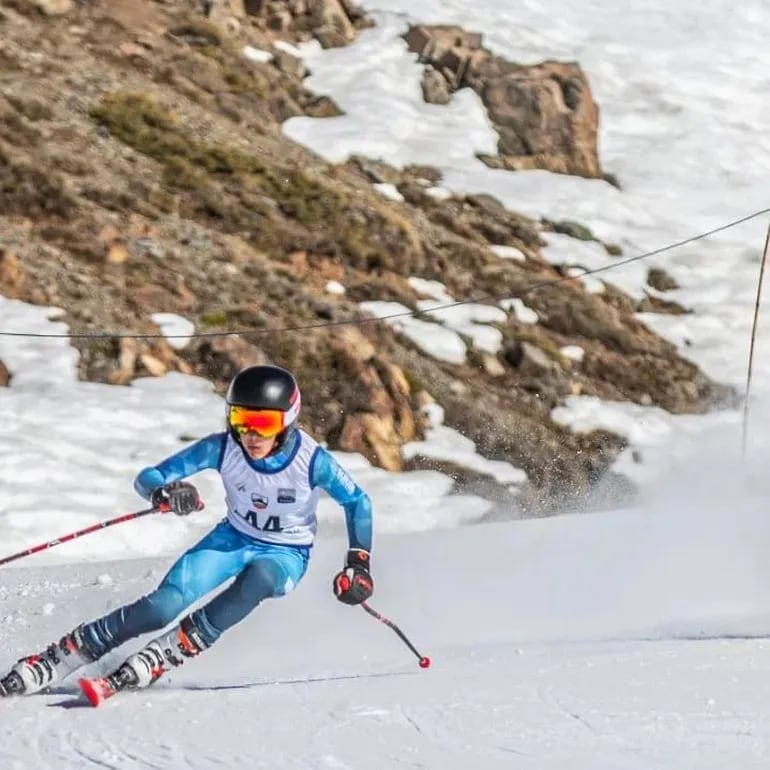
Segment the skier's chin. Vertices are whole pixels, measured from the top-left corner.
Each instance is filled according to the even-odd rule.
[[[267,457],[272,450],[275,443],[275,439],[266,439],[268,440],[252,441],[242,440],[242,446],[251,459],[259,460]]]

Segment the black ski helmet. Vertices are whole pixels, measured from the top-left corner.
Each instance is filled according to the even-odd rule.
[[[228,414],[231,406],[240,406],[256,409],[272,409],[282,411],[286,413],[284,430],[277,436],[276,449],[280,447],[295,428],[301,406],[301,394],[296,380],[290,372],[280,367],[269,365],[260,365],[244,368],[234,376],[229,385],[226,396],[226,407]],[[228,424],[229,429],[234,438],[239,439],[237,434]]]

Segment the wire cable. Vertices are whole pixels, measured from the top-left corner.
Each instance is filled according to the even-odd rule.
[[[632,263],[653,257],[704,239],[754,219],[770,212],[768,207],[704,232],[638,255],[613,262],[608,265],[584,271],[578,275],[561,276],[532,284],[514,294],[510,292],[473,298],[437,305],[423,310],[399,312],[386,315],[340,321],[327,321],[289,326],[205,332],[196,332],[185,334],[110,332],[80,332],[58,333],[0,331],[0,336],[28,338],[113,339],[196,339],[237,336],[244,337],[307,331],[324,328],[355,326],[432,313],[465,305],[523,297],[536,290],[569,281],[579,280],[588,276],[611,271]]]

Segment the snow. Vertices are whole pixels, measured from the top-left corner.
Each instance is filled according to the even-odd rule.
[[[189,344],[189,338],[185,338],[195,333],[195,325],[187,319],[174,313],[166,313],[161,312],[151,314],[150,319],[158,325],[171,346],[176,349],[182,349]]]
[[[618,770],[765,767],[769,758],[770,641],[753,637],[770,627],[769,571],[763,542],[769,533],[764,499],[736,509],[616,511],[433,532],[410,536],[379,534],[374,564],[377,588],[372,605],[394,620],[434,665],[424,672],[390,629],[360,611],[334,602],[327,582],[340,563],[343,542],[321,537],[305,579],[291,597],[266,603],[199,658],[170,673],[149,691],[120,695],[93,713],[67,682],[50,694],[0,703],[9,715],[0,721],[0,759],[6,768],[159,767],[236,767],[246,763],[273,768],[393,768],[408,765],[459,770],[473,763],[492,768]],[[163,573],[166,560],[148,559],[5,570],[0,595],[0,643],[9,662],[78,623],[151,589]],[[95,673],[119,661],[138,641],[92,669]]]
[[[410,309],[399,303],[383,301],[369,301],[360,303],[360,307],[374,316],[382,319],[406,336],[425,353],[437,359],[451,363],[462,364],[466,359],[467,347],[462,336],[469,338],[473,348],[494,355],[501,351],[503,339],[501,331],[489,324],[504,323],[507,318],[506,312],[497,307],[477,303],[459,302],[451,296],[441,282],[413,276],[408,279],[409,285],[418,293],[431,298],[417,300],[416,305],[418,311],[431,320],[427,321],[412,317]],[[443,329],[435,324],[443,324]]]
[[[126,387],[79,382],[76,371],[77,353],[66,339],[0,337],[0,357],[14,374],[10,388],[0,388],[0,413],[11,418],[0,421],[0,530],[3,534],[3,550],[12,553],[146,505],[133,491],[132,482],[139,470],[182,448],[190,441],[224,429],[224,402],[207,380],[177,373],[138,379]],[[492,505],[476,496],[453,494],[453,480],[432,470],[400,475],[373,467],[361,456],[337,453],[372,497],[385,530],[408,532],[477,522]],[[177,550],[191,533],[199,536],[221,518],[223,493],[217,474],[208,470],[195,480],[208,507],[199,515],[172,524],[167,517],[154,517],[141,528],[115,527],[102,533],[97,547],[92,537],[68,543],[66,559],[122,558],[144,554],[154,555]],[[0,297],[0,328],[8,332],[24,330],[39,333],[67,331],[61,322],[49,322],[50,309]],[[324,498],[319,511],[320,520],[342,532],[338,505]],[[421,489],[431,489],[418,505],[403,506]],[[55,563],[61,552],[54,549],[36,558]],[[463,440],[461,435],[445,427],[445,434]],[[468,458],[469,463],[484,463],[483,458]]]
[[[585,351],[582,347],[575,345],[568,345],[561,348],[560,351],[563,356],[573,361],[580,362],[584,359]]]
[[[344,295],[346,292],[346,287],[338,281],[333,280],[329,280],[325,286],[325,292],[336,295]]]
[[[281,50],[294,56],[298,58],[302,58],[302,51],[292,44],[286,41],[280,40],[276,40],[273,44],[275,48]]]
[[[518,322],[528,324],[534,324],[538,323],[539,319],[537,312],[530,308],[519,298],[505,299],[500,301],[499,305],[506,310],[513,312]]]
[[[146,692],[121,696],[93,713],[68,682],[50,694],[0,703],[0,768],[201,768],[253,766],[277,769],[389,770],[405,766],[457,770],[478,765],[491,770],[726,770],[770,765],[770,597],[769,442],[770,350],[761,315],[747,424],[740,404],[701,415],[674,416],[656,408],[570,396],[553,417],[575,432],[606,426],[630,441],[614,467],[643,485],[638,508],[477,526],[491,502],[453,494],[451,479],[437,472],[386,473],[355,454],[337,456],[375,499],[374,606],[392,618],[435,663],[425,672],[387,626],[333,600],[328,586],[345,553],[344,526],[337,506],[322,500],[320,533],[308,574],[292,596],[263,605],[212,649]],[[649,0],[631,6],[598,0],[573,5],[541,0],[501,4],[492,0],[363,0],[379,24],[347,49],[302,46],[312,89],[334,96],[346,114],[337,118],[289,120],[285,131],[333,161],[358,152],[396,164],[433,163],[443,174],[434,196],[483,191],[536,218],[578,221],[631,257],[704,232],[769,206],[770,115],[756,95],[767,92],[766,48],[770,11],[760,0],[741,3]],[[77,380],[77,351],[67,340],[0,336],[0,356],[13,374],[10,388],[0,388],[0,557],[141,506],[130,485],[139,468],[222,426],[222,402],[205,380],[174,374],[113,387]],[[447,107],[423,104],[419,87],[421,68],[400,37],[410,20],[458,24],[484,33],[487,46],[514,61],[575,60],[585,68],[601,110],[601,159],[623,186],[541,172],[508,173],[485,168],[474,155],[495,150],[496,136],[475,93],[459,91]],[[196,478],[208,507],[191,517],[153,516],[98,532],[0,568],[0,668],[58,638],[62,633],[154,588],[174,557],[222,517],[221,486],[214,473]],[[697,242],[601,274],[603,279],[642,297],[647,267],[664,267],[681,287],[664,295],[693,311],[685,316],[640,315],[713,377],[744,390],[758,267],[767,215]],[[429,354],[464,360],[466,344],[454,328],[461,322],[494,329],[478,317],[432,312],[433,322],[407,316],[390,320]],[[67,333],[57,310],[0,298],[0,330],[7,333]],[[617,263],[600,244],[545,233],[547,259],[586,270]],[[454,459],[499,474],[444,425],[436,404],[424,453],[455,449]],[[402,306],[373,304],[375,316],[410,311]],[[143,641],[138,639],[95,668],[114,664]]]
[[[314,45],[302,49],[311,74],[307,85],[334,98],[346,114],[332,120],[301,117],[286,121],[285,132],[330,160],[342,160],[360,152],[398,166],[416,162],[434,164],[441,173],[440,194],[491,193],[512,210],[554,222],[569,220],[588,226],[598,241],[582,241],[560,233],[542,232],[545,257],[552,262],[603,273],[579,278],[589,291],[602,292],[606,280],[640,299],[651,292],[645,281],[649,267],[660,267],[669,272],[681,288],[663,295],[693,312],[688,317],[642,314],[641,319],[674,342],[711,377],[744,392],[759,261],[769,215],[756,216],[699,241],[692,238],[768,209],[767,180],[770,170],[770,115],[759,109],[755,95],[768,85],[763,43],[770,28],[770,11],[758,0],[734,8],[724,0],[702,5],[693,0],[651,1],[630,8],[600,0],[565,7],[550,0],[501,5],[488,0],[470,5],[459,0],[387,0],[363,3],[377,23],[348,48],[325,51]],[[411,23],[459,24],[484,35],[484,45],[511,60],[530,64],[550,58],[578,62],[586,73],[601,111],[599,147],[603,168],[619,177],[621,189],[602,181],[536,171],[513,173],[486,167],[476,153],[497,151],[495,133],[477,96],[463,89],[445,107],[423,103],[420,90],[422,66],[401,37]],[[671,431],[668,443],[652,449],[646,443],[630,449],[645,449],[643,461],[665,469],[668,458],[691,450],[690,431],[679,418],[651,411],[651,419],[665,422]],[[760,329],[755,356],[754,394],[758,401],[770,394],[770,336]],[[727,423],[731,432],[716,439],[734,448],[737,408],[729,421],[719,412],[699,418],[695,429],[710,437]],[[762,452],[769,448],[764,431],[752,430],[749,451]],[[683,241],[689,242],[651,258],[622,264],[624,260]],[[603,243],[617,244],[624,251],[621,259],[608,253]],[[425,339],[417,346],[429,353],[431,346]],[[574,417],[585,423],[584,411]],[[626,468],[622,457],[615,469]]]
[[[426,189],[426,193],[435,199],[440,201],[443,200],[449,200],[452,196],[452,192],[443,187],[439,186],[435,186]]]
[[[284,131],[291,138],[318,150],[329,160],[342,163],[354,152],[402,165],[415,163],[443,166],[456,163],[461,167],[475,159],[475,153],[495,154],[497,138],[479,98],[471,89],[460,89],[447,106],[425,104],[420,86],[421,67],[414,58],[405,55],[405,43],[399,36],[405,29],[405,22],[398,17],[374,13],[378,26],[361,31],[355,45],[323,51],[315,45],[303,48],[304,61],[313,74],[306,81],[309,88],[333,97],[346,115],[321,120],[305,117],[292,118],[284,124]]]
[[[467,346],[458,333],[439,324],[414,318],[410,309],[400,303],[387,301],[369,301],[360,303],[361,309],[370,313],[372,317],[385,319],[387,323],[410,339],[421,351],[440,361],[456,364],[465,364],[466,358]]]
[[[474,442],[456,431],[443,424],[445,415],[442,407],[434,402],[425,405],[422,410],[428,424],[426,430],[425,440],[408,442],[403,448],[403,457],[408,460],[420,456],[449,462],[491,477],[500,483],[512,485],[509,490],[526,481],[527,476],[524,471],[506,462],[489,460],[477,454]]]
[[[401,202],[405,200],[402,194],[398,190],[394,184],[390,183],[373,183],[373,188],[385,198],[392,201]]]
[[[273,60],[273,53],[248,45],[243,47],[243,55],[251,61],[263,63],[267,63]]]
[[[505,245],[495,244],[490,246],[490,250],[494,252],[500,258],[513,260],[522,262],[526,261],[526,256],[521,250],[515,247]]]

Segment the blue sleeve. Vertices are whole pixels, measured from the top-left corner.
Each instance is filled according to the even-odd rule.
[[[372,509],[370,497],[360,488],[327,450],[319,447],[316,451],[311,465],[310,478],[311,486],[323,488],[344,509],[350,548],[360,548],[370,552],[372,545]]]
[[[219,433],[210,435],[183,449],[179,452],[165,459],[155,466],[146,468],[139,473],[134,482],[134,487],[138,494],[148,500],[154,490],[164,485],[187,477],[197,472],[207,469],[218,469],[220,464],[226,441],[226,433]]]

